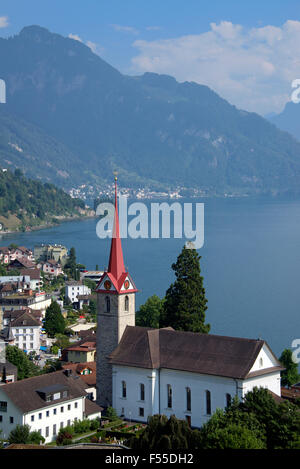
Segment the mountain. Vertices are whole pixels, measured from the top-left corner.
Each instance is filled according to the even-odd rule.
[[[51,224],[65,218],[75,218],[87,215],[92,215],[91,211],[86,209],[84,202],[81,200],[72,198],[63,190],[58,188],[51,184],[25,178],[20,169],[17,169],[13,172],[4,168],[0,172],[0,227],[2,231],[20,230],[24,231],[34,227]]]
[[[291,101],[285,105],[285,107],[281,113],[267,118],[273,123],[280,129],[288,132],[292,135],[300,142],[300,104],[296,104]]]
[[[142,185],[157,188],[181,186],[200,188],[212,194],[231,192],[243,194],[300,192],[300,143],[268,121],[256,114],[237,109],[206,86],[188,82],[180,83],[170,76],[147,73],[141,76],[131,77],[123,75],[78,41],[58,35],[38,26],[29,26],[13,37],[0,40],[1,77],[7,82],[7,104],[1,106],[5,109],[6,131],[0,130],[0,164],[7,167],[7,159],[14,166],[21,165],[26,174],[32,174],[34,164],[36,177],[47,178],[67,188],[82,184],[91,185],[111,180],[113,169],[118,168],[120,184],[138,187]],[[20,151],[12,144],[22,148],[28,158],[20,158]]]

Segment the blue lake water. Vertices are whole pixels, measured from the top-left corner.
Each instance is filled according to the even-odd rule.
[[[205,238],[204,245],[199,251],[201,257],[201,267],[208,304],[206,319],[211,325],[211,333],[225,335],[265,339],[278,356],[284,348],[290,348],[293,340],[300,337],[300,201],[286,201],[258,199],[208,199],[202,200],[190,199],[192,203],[205,202]],[[139,290],[137,297],[137,307],[153,294],[163,296],[174,278],[171,267],[183,247],[184,239],[130,239],[122,240],[125,263]],[[76,248],[78,262],[85,264],[90,269],[94,269],[97,263],[100,269],[107,267],[110,244],[110,240],[100,240],[96,234],[97,219],[91,219],[83,221],[62,223],[60,226],[28,233],[5,235],[0,240],[1,247],[12,242],[32,248],[37,243],[56,243]]]

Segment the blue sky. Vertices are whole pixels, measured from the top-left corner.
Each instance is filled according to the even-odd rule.
[[[148,71],[173,75],[180,81],[193,81],[206,84],[238,107],[262,113],[279,112],[290,97],[292,80],[300,77],[300,0],[202,0],[34,0],[0,0],[0,36],[7,37],[18,33],[24,26],[38,24],[63,35],[72,37],[85,43],[104,59],[125,74],[138,74]]]

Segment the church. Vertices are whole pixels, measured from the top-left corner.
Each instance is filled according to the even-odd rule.
[[[125,270],[120,234],[117,197],[117,181],[115,177],[115,205],[114,224],[108,268],[101,277],[96,290],[97,297],[97,403],[103,407],[113,406],[119,415],[129,420],[146,422],[149,416],[157,414],[174,415],[178,418],[187,420],[192,427],[201,427],[218,408],[224,409],[236,395],[240,400],[256,386],[266,388],[276,396],[280,396],[280,373],[283,368],[265,340],[240,338],[180,331],[175,331],[171,327],[156,329],[135,326],[135,295],[138,291],[129,273]]]

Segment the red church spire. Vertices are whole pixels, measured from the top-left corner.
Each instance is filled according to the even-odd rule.
[[[117,178],[115,175],[115,207],[114,220],[113,235],[111,243],[110,256],[109,260],[108,273],[112,274],[118,283],[123,273],[125,273],[125,269],[123,257],[122,247],[120,235],[119,222],[118,210],[117,191]]]

